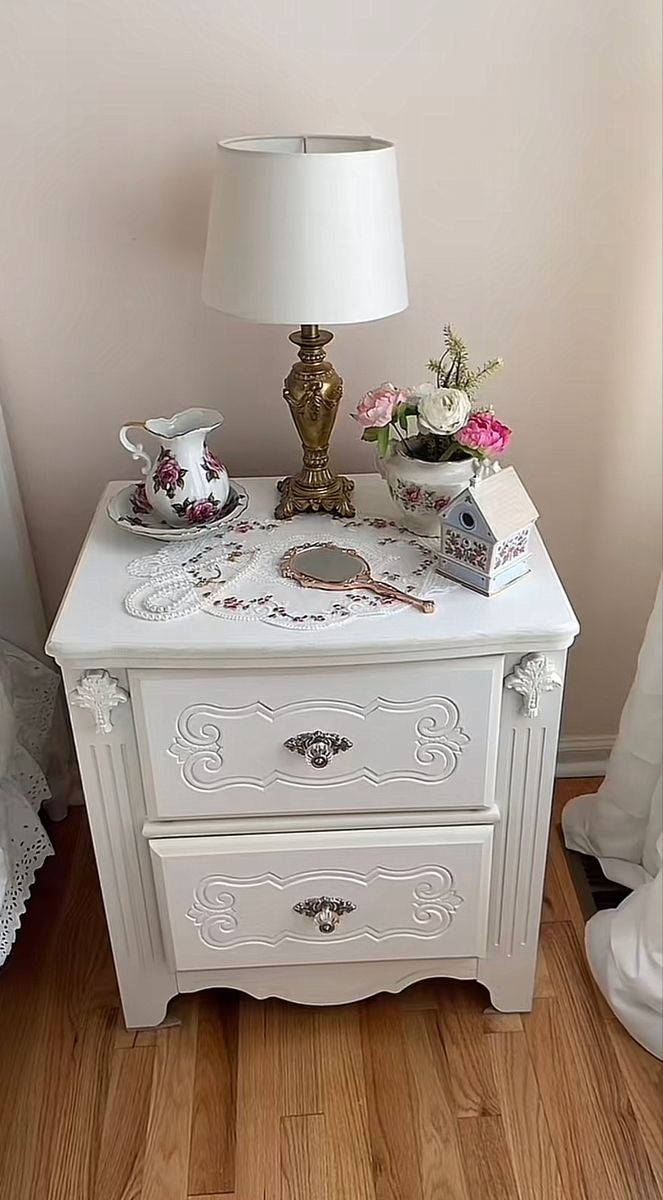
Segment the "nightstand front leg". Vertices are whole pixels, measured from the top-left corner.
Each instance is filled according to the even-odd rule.
[[[529,1011],[532,1006],[556,764],[566,652],[562,651],[547,655],[546,662],[555,686],[539,692],[536,717],[509,683],[520,660],[516,655],[508,656],[503,699],[496,789],[496,799],[501,815],[495,838],[487,954],[479,963],[477,978],[489,989],[494,1007],[501,1011]],[[532,654],[525,659],[542,657]]]
[[[87,706],[80,707],[77,698],[83,671],[66,670],[65,683],[85,798],[125,1021],[128,1028],[152,1027],[164,1021],[169,1000],[178,992],[177,981],[165,958],[149,851],[141,832],[145,812],[143,790],[132,713],[125,672],[113,668],[109,674],[124,700],[113,709],[112,721],[94,721]],[[106,676],[106,671],[98,671],[97,676]]]

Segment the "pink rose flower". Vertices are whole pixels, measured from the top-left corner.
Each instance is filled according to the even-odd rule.
[[[404,498],[409,502],[415,504],[420,503],[422,496],[422,491],[420,487],[410,483],[404,490]]]
[[[186,515],[187,521],[191,524],[197,524],[204,523],[215,517],[218,506],[218,502],[211,499],[203,500],[191,501],[186,510]]]
[[[489,411],[475,413],[469,420],[455,435],[456,440],[462,445],[473,451],[479,451],[491,456],[501,455],[508,446],[512,433],[511,429],[502,423]]]
[[[175,493],[176,488],[184,486],[184,478],[187,473],[186,469],[182,468],[170,451],[162,448],[159,454],[153,475],[153,484],[155,492],[161,490],[165,491],[168,497],[172,499]]]
[[[378,428],[387,426],[391,420],[397,405],[407,399],[403,392],[388,384],[382,384],[377,388],[367,392],[358,404],[356,413],[351,415],[363,428]]]
[[[211,482],[220,479],[225,471],[225,467],[208,447],[205,447],[203,454],[202,467],[206,474],[207,482]]]
[[[136,486],[130,498],[131,507],[134,514],[147,514],[152,511],[152,507],[147,497],[144,483],[139,483]]]
[[[177,463],[173,460],[169,459],[165,459],[157,466],[156,474],[163,487],[169,484],[177,484],[179,477],[179,469]]]

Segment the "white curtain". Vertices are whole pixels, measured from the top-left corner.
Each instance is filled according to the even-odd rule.
[[[591,969],[611,1008],[636,1040],[657,1057],[663,1059],[663,797],[661,772],[663,729],[662,586],[661,582],[639,657],[636,677],[623,711],[619,731],[603,784],[597,794],[575,798],[565,808],[562,821],[567,847],[597,857],[606,876],[634,889],[616,910],[597,913],[586,925],[586,949]]]

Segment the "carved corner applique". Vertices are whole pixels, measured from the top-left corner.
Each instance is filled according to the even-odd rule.
[[[69,693],[71,704],[91,711],[95,721],[95,726],[97,734],[109,734],[112,730],[112,709],[128,701],[128,694],[119,684],[117,679],[113,677],[105,670],[90,670],[82,675],[77,686]]]
[[[533,653],[524,656],[505,678],[505,687],[516,691],[522,696],[522,714],[531,719],[538,717],[541,695],[562,686],[562,678],[544,653]]]

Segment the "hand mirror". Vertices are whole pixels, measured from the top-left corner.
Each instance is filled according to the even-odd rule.
[[[336,591],[361,589],[370,591],[386,599],[393,599],[409,605],[425,613],[435,612],[434,601],[423,600],[398,589],[392,585],[373,578],[367,561],[352,549],[342,548],[331,543],[321,543],[308,546],[295,547],[286,552],[281,564],[282,574],[305,587]]]

